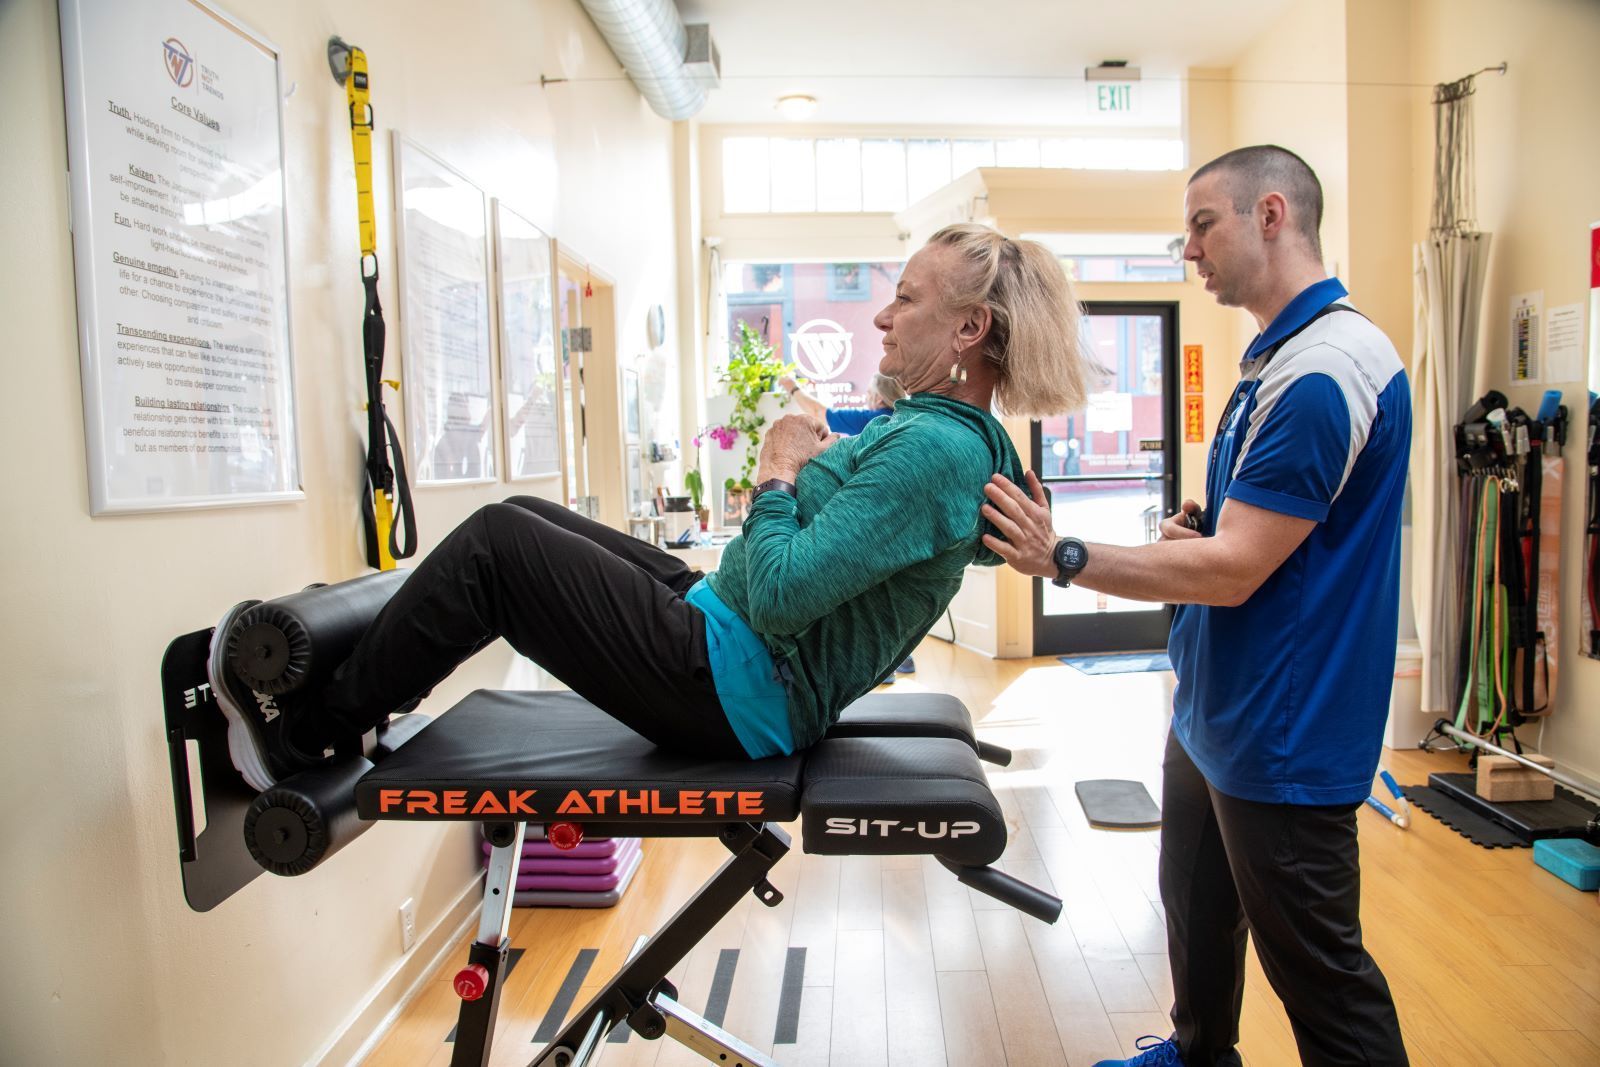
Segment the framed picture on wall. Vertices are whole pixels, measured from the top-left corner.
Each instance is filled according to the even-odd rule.
[[[629,370],[624,372],[624,412],[626,441],[634,445],[640,441],[642,420],[640,401],[640,376],[638,370]]]
[[[154,0],[126,5],[63,0],[59,7],[72,241],[90,513],[94,515],[302,500],[292,355],[282,104],[285,80],[275,45],[200,0]],[[17,410],[37,401],[12,397]],[[213,91],[224,76],[227,92]]]
[[[489,310],[490,284],[487,200],[484,193],[453,168],[396,132],[393,141],[404,387],[411,467],[417,485],[497,481],[497,455],[492,428],[495,408]]]
[[[500,401],[503,413],[507,480],[518,480],[559,476],[561,468],[558,410],[559,386],[553,294],[552,246],[548,236],[497,199],[493,202],[501,360]]]

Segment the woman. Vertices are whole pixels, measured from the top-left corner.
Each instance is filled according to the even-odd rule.
[[[804,748],[819,739],[845,707],[893,672],[945,610],[969,564],[998,565],[1001,559],[981,545],[983,489],[996,472],[1022,483],[1022,465],[991,409],[1043,418],[1081,405],[1084,376],[1076,305],[1061,266],[1044,247],[968,223],[939,231],[905,266],[893,299],[873,320],[884,334],[882,370],[911,394],[855,437],[840,438],[806,415],[780,417],[765,436],[750,515],[708,579],[669,554],[542,500],[522,497],[481,509],[445,538],[410,575],[324,690],[268,715],[214,654],[212,679],[230,723],[230,748],[243,775],[257,789],[316,761],[338,738],[362,734],[416,699],[498,636],[612,716],[659,745],[721,758],[760,758]]]

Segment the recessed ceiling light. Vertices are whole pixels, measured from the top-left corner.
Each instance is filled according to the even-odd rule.
[[[800,94],[789,94],[777,99],[776,108],[783,117],[790,120],[801,120],[809,117],[815,112],[817,105],[816,99],[810,95]]]

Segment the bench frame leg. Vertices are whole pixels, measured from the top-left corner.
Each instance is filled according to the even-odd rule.
[[[555,1039],[532,1061],[531,1067],[585,1067],[607,1034],[624,1021],[647,1040],[669,1035],[703,1057],[725,1063],[744,1061],[751,1067],[764,1067],[773,1061],[679,1005],[667,975],[741,900],[752,889],[765,906],[776,906],[783,897],[765,876],[790,849],[790,838],[781,828],[770,824],[733,824],[724,828],[718,837],[733,854],[703,887],[633,955],[584,1008],[570,1018]]]
[[[507,968],[510,944],[508,935],[515,881],[524,841],[525,823],[486,826],[487,835],[493,847],[487,872],[478,935],[469,952],[469,963],[483,966],[488,971],[488,982],[484,992],[477,1000],[462,1000],[451,1061],[452,1067],[488,1067],[500,995]]]

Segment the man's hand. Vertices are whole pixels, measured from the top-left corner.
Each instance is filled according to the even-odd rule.
[[[838,440],[840,435],[829,432],[824,423],[807,415],[791,414],[777,418],[765,436],[757,470],[757,485],[773,478],[794,482],[803,466]]]
[[[1175,515],[1162,520],[1159,527],[1161,540],[1170,541],[1198,538],[1203,535],[1189,524],[1191,515],[1197,523],[1201,510],[1200,505],[1192,499],[1185,499],[1179,512]]]
[[[983,544],[1003,558],[1013,568],[1025,574],[1046,578],[1055,578],[1058,571],[1052,555],[1057,539],[1043,486],[1031,469],[1026,475],[1028,494],[1002,475],[996,473],[984,490],[988,500],[981,508],[981,514],[1004,534],[1004,540],[987,533],[983,537]]]

